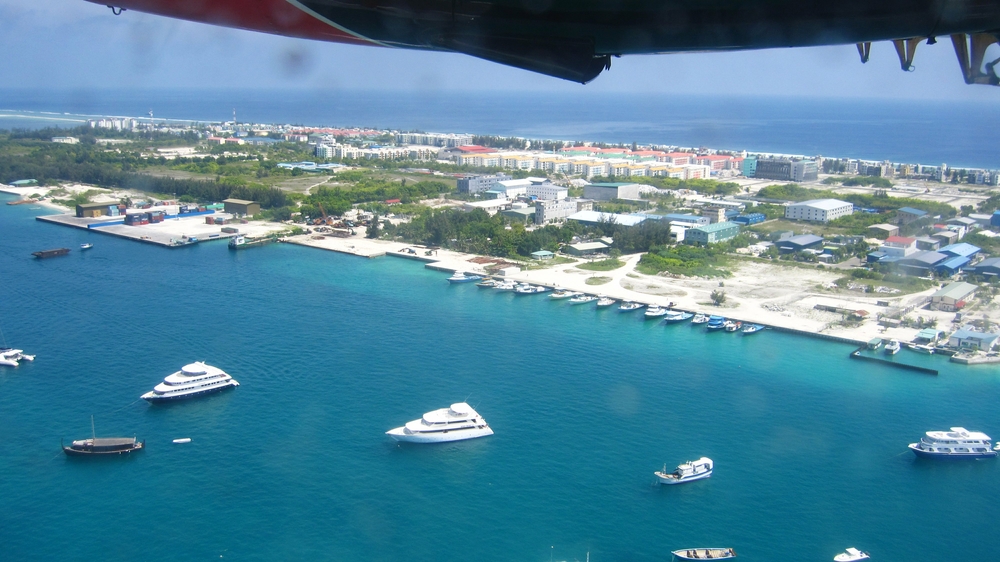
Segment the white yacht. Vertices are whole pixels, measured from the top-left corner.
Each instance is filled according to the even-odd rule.
[[[888,355],[895,355],[900,349],[900,343],[898,340],[892,339],[885,345],[884,349],[884,353]]]
[[[492,289],[499,291],[505,292],[514,291],[517,286],[513,281],[506,280],[498,282],[492,286]]]
[[[397,441],[423,443],[432,443],[456,441],[487,436],[494,433],[485,420],[470,406],[466,402],[454,403],[448,408],[443,408],[425,413],[421,419],[411,421],[402,426],[390,430],[385,433]]]
[[[569,299],[569,303],[576,305],[589,303],[598,300],[598,297],[592,295],[584,294],[580,294],[576,296]]]
[[[140,397],[150,402],[157,402],[184,399],[215,392],[229,388],[239,386],[238,382],[219,368],[208,365],[203,362],[197,362],[183,366],[181,370],[169,375],[151,391],[144,394]]]
[[[23,353],[24,350],[8,348],[0,348],[0,365],[16,367],[19,366],[19,361],[33,361],[36,357],[33,355],[28,355]]]
[[[709,322],[709,317],[702,313],[697,313],[692,320],[692,325],[704,324]]]
[[[599,308],[603,308],[613,306],[617,301],[614,299],[606,296],[602,296],[598,298],[596,305]]]
[[[853,547],[851,547],[846,549],[846,551],[835,556],[834,559],[835,562],[852,562],[869,559],[870,555]]]
[[[920,442],[908,444],[910,449],[919,457],[945,458],[971,458],[994,457],[998,456],[998,451],[993,448],[991,438],[982,432],[971,432],[961,427],[954,427],[947,431],[927,431],[925,437],[921,438]]]
[[[657,305],[652,306],[648,307],[644,314],[646,319],[650,319],[662,317],[667,315],[669,311],[667,308],[664,308]]]
[[[714,468],[714,462],[705,456],[697,460],[686,462],[680,465],[671,473],[667,473],[665,464],[663,470],[654,472],[660,484],[666,484],[670,485],[683,483],[710,477]]]
[[[563,289],[556,289],[553,293],[549,295],[549,299],[558,300],[572,298],[580,294],[569,290]]]
[[[619,307],[619,312],[631,312],[643,308],[645,305],[641,303],[630,301],[624,301]]]

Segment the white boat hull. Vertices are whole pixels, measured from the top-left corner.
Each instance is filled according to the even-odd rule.
[[[493,435],[493,431],[490,427],[459,429],[447,431],[431,432],[408,432],[404,426],[391,429],[385,433],[398,442],[427,443],[441,443],[471,439]]]
[[[671,474],[665,474],[661,472],[657,472],[655,473],[660,484],[667,485],[672,485],[685,483],[707,478],[711,477],[713,471],[709,471],[706,473],[679,478],[675,477]]]

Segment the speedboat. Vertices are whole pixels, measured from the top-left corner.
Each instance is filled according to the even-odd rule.
[[[676,557],[683,560],[704,560],[711,559],[713,560],[735,558],[736,554],[733,548],[695,548],[691,549],[674,550],[672,554]]]
[[[673,323],[682,322],[690,319],[695,315],[686,312],[673,310],[669,310],[666,315],[664,319],[666,323]]]
[[[981,432],[971,432],[961,427],[953,427],[948,431],[929,431],[921,438],[920,442],[909,444],[909,448],[919,457],[940,458],[977,458],[996,457],[999,452],[992,447],[991,437]]]
[[[725,328],[726,321],[725,317],[713,315],[709,317],[706,329],[712,331],[721,330]]]
[[[619,307],[619,312],[631,312],[642,308],[645,306],[644,304],[631,301],[624,301]]]
[[[476,275],[468,275],[462,272],[456,272],[452,276],[447,279],[449,283],[457,284],[458,283],[464,283],[477,282],[482,280],[482,276]]]
[[[569,299],[569,303],[575,305],[589,303],[598,300],[598,297],[592,295],[584,294],[580,294],[576,296]]]
[[[740,330],[742,326],[742,322],[738,321],[727,321],[724,325],[724,329],[728,332],[736,332]]]
[[[704,324],[709,322],[709,317],[702,313],[697,313],[692,320],[692,324],[695,325]]]
[[[489,278],[477,283],[477,287],[482,288],[493,288],[497,284],[496,280]]]
[[[565,299],[574,297],[580,294],[572,291],[562,289],[558,289],[548,296],[550,299],[557,300]]]
[[[647,308],[644,314],[645,318],[648,319],[659,318],[665,316],[670,311],[667,309],[656,305]]]
[[[714,464],[712,460],[706,457],[693,461],[689,461],[679,465],[673,472],[668,473],[664,464],[663,470],[655,472],[657,478],[659,483],[670,485],[684,483],[710,477],[712,475]]]
[[[397,441],[424,443],[448,442],[488,436],[494,433],[485,420],[470,406],[464,402],[452,404],[449,408],[442,408],[424,414],[421,419],[410,421],[403,426],[392,429],[385,433]]]
[[[906,346],[911,350],[919,353],[926,354],[933,354],[935,350],[933,346],[924,345],[920,344],[910,343]]]
[[[853,562],[871,558],[869,554],[861,551],[853,547],[848,547],[845,552],[839,554],[834,557],[834,562]]]
[[[492,288],[499,291],[514,291],[517,285],[512,281],[501,281],[494,284]]]
[[[890,343],[885,344],[884,351],[885,355],[894,355],[899,352],[901,346],[898,340],[893,339],[888,342]]]
[[[80,245],[80,247],[81,251],[90,249],[94,246],[93,245],[92,243],[84,243]]]
[[[596,306],[599,308],[604,308],[612,306],[618,301],[610,297],[605,296],[601,296],[597,301]]]
[[[239,386],[238,382],[219,368],[208,365],[203,362],[196,362],[184,366],[178,371],[171,374],[164,378],[163,382],[155,386],[153,390],[142,395],[141,398],[150,402],[160,402],[184,399],[220,391],[225,389]]]
[[[764,326],[759,324],[746,324],[742,329],[742,335],[748,335],[756,333],[764,329]]]
[[[547,292],[550,288],[543,286],[534,286],[526,283],[516,286],[514,292],[519,295],[524,295],[537,294]]]

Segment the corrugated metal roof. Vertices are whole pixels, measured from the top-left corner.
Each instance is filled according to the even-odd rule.
[[[731,228],[739,228],[738,224],[730,221],[721,222],[707,225],[700,226],[693,229],[694,230],[710,233]]]
[[[935,268],[941,268],[953,270],[957,270],[971,261],[968,257],[957,256],[936,265],[935,264]]]
[[[604,221],[612,220],[617,224],[625,226],[634,226],[644,221],[646,217],[640,217],[629,215],[619,214],[603,213],[595,211],[581,211],[567,217],[568,220],[577,220],[577,221],[598,223]]]
[[[897,211],[915,215],[922,216],[927,214],[927,212],[922,210],[909,207],[905,207],[897,209]]]
[[[962,300],[974,292],[978,287],[972,284],[963,282],[954,282],[939,290],[939,291],[932,295],[932,297],[949,298],[956,300]]]
[[[964,242],[949,245],[939,249],[940,252],[950,254],[956,256],[969,257],[981,251],[981,248],[975,246]]]

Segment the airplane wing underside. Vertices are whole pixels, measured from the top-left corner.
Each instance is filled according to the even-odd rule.
[[[585,84],[610,66],[613,56],[670,52],[755,49],[845,44],[856,44],[862,61],[866,63],[871,41],[894,41],[902,69],[910,70],[917,43],[947,36],[952,40],[966,83],[999,84],[993,62],[985,59],[987,48],[1000,40],[1000,0],[179,0],[115,0],[114,10],[129,9],[193,21],[302,38],[356,44],[456,52]]]

